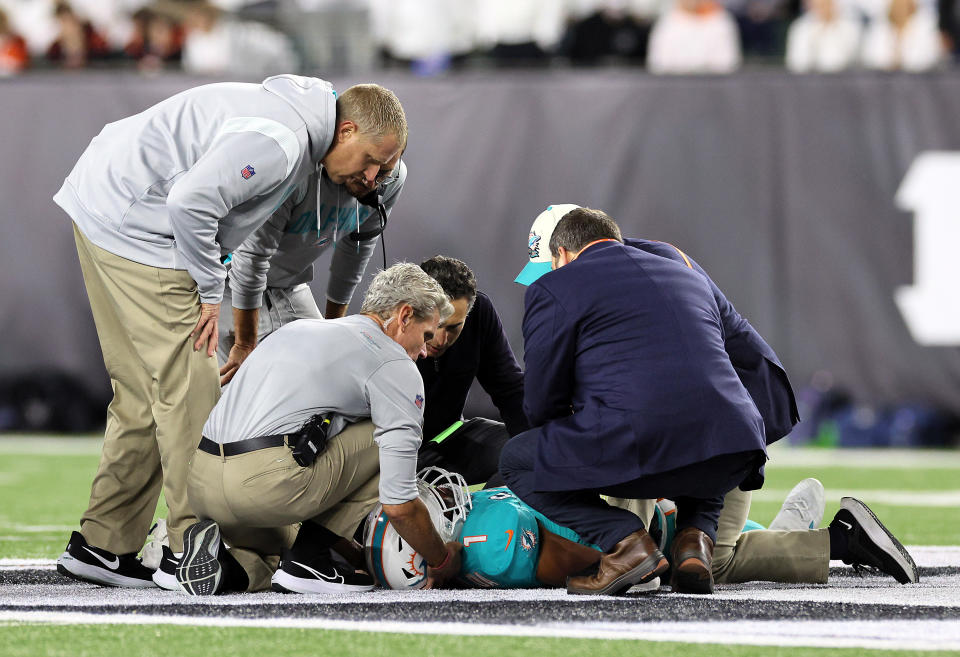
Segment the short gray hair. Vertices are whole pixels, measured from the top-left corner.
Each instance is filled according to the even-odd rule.
[[[430,317],[436,310],[441,323],[455,311],[440,284],[415,264],[401,262],[379,272],[374,278],[367,291],[360,312],[376,315],[385,321],[397,307],[407,304],[412,307],[416,318],[421,320]]]
[[[398,98],[392,91],[376,84],[359,84],[351,87],[338,96],[336,103],[337,123],[348,120],[356,124],[360,133],[369,136],[376,144],[389,135],[395,136],[402,152],[407,145],[408,129],[404,110]]]

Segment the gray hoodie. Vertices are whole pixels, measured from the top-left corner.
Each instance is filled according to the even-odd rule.
[[[69,214],[83,234],[101,248],[132,261],[154,267],[187,270],[197,283],[202,303],[220,303],[226,271],[221,259],[261,225],[316,168],[332,143],[336,122],[336,93],[328,81],[285,74],[267,78],[262,84],[224,83],[205,85],[182,92],[136,115],[106,125],[86,149],[54,199]]]
[[[376,239],[358,243],[348,237],[354,231],[368,231],[379,227],[379,217],[375,208],[360,204],[347,190],[346,186],[333,183],[327,176],[319,174],[309,177],[270,219],[244,241],[232,256],[229,280],[233,306],[240,309],[260,308],[265,288],[290,288],[313,280],[313,263],[330,245],[334,248],[326,294],[329,301],[339,304],[349,304],[362,277],[368,261],[376,247]],[[397,179],[385,187],[382,194],[382,201],[388,217],[399,196],[406,179],[407,169],[402,160],[399,165]]]

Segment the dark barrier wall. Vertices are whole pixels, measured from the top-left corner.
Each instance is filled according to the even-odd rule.
[[[440,252],[462,258],[475,268],[481,285],[495,300],[519,357],[523,290],[511,281],[526,259],[526,238],[531,220],[549,203],[575,203],[605,209],[621,223],[625,234],[673,242],[698,260],[775,348],[798,385],[823,369],[862,399],[877,402],[918,400],[937,403],[960,413],[960,355],[951,336],[924,347],[916,342],[895,300],[897,288],[914,285],[914,214],[897,208],[895,195],[913,160],[924,151],[960,151],[960,78],[957,74],[796,76],[764,71],[722,78],[655,78],[635,72],[586,72],[483,74],[428,80],[386,74],[376,80],[398,92],[410,120],[409,180],[386,233],[388,259],[417,261]],[[86,145],[105,123],[136,112],[169,95],[209,80],[112,74],[50,75],[0,81],[0,191],[2,224],[0,309],[4,324],[0,368],[5,374],[45,366],[65,367],[101,389],[107,382],[76,258],[69,220],[50,199]],[[957,199],[938,210],[946,222],[960,225],[960,201],[950,189],[940,196]],[[936,287],[948,291],[940,307],[957,309],[956,279]],[[361,81],[336,79],[338,89]],[[322,295],[324,278],[314,288]]]

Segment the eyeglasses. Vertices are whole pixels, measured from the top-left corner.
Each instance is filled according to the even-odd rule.
[[[374,178],[374,183],[379,187],[385,187],[395,182],[399,179],[400,171],[400,165],[403,160],[398,160],[396,166],[391,171],[387,172],[381,173]]]

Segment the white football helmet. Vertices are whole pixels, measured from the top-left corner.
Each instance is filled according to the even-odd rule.
[[[676,532],[677,506],[672,500],[664,498],[658,498],[655,507],[649,530],[651,535],[657,543],[662,553],[669,558],[671,545]]]
[[[364,552],[369,572],[381,587],[393,589],[420,589],[426,584],[427,561],[402,538],[383,512],[382,505],[378,504],[367,517],[364,535]],[[417,482],[419,493],[441,538],[446,542],[456,538],[472,505],[467,484],[461,475],[432,466],[418,472]]]

